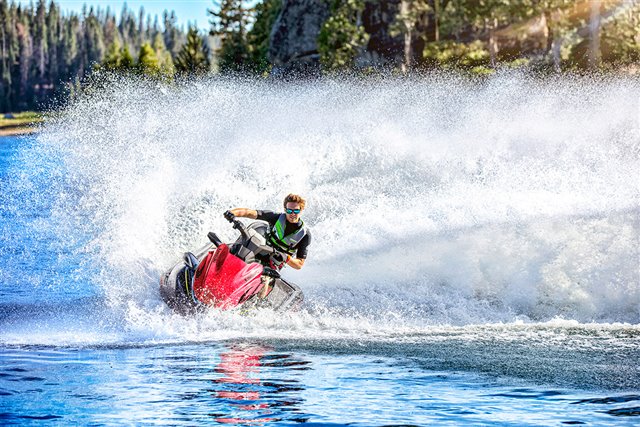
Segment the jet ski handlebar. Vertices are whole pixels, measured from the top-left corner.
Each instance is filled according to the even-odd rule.
[[[229,221],[233,224],[233,228],[236,229],[242,234],[243,238],[249,238],[246,227],[242,222],[236,219],[231,220],[233,221]]]
[[[244,239],[248,240],[252,239],[248,232],[246,226],[239,220],[234,218],[230,221],[233,225],[233,228],[238,230]],[[279,251],[274,248],[266,244],[259,246],[261,253],[268,255],[272,255]]]

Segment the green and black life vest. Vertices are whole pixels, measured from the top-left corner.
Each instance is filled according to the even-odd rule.
[[[285,231],[287,223],[286,216],[285,214],[281,214],[276,222],[269,232],[268,239],[272,246],[276,249],[289,255],[293,255],[296,251],[295,246],[303,239],[306,234],[306,230],[301,219],[300,222],[300,226],[297,230],[290,234],[285,236]]]

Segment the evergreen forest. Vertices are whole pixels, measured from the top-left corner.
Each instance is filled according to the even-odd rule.
[[[640,65],[640,0],[317,0],[327,15],[317,32],[316,49],[320,73],[368,74],[383,68],[398,74],[435,69],[454,70],[479,74],[490,73],[501,67],[524,67],[551,72],[584,70],[632,74],[638,73]],[[75,90],[86,77],[101,71],[129,73],[166,81],[213,73],[239,73],[262,77],[269,76],[275,65],[271,59],[273,30],[284,5],[292,2],[280,0],[213,0],[207,14],[210,24],[208,35],[194,27],[182,28],[174,12],[166,11],[159,17],[125,8],[118,12],[86,4],[80,13],[63,14],[55,1],[40,0],[27,6],[8,0],[0,0],[0,112],[46,109]]]

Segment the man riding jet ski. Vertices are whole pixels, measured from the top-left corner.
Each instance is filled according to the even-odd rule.
[[[287,264],[299,270],[304,264],[311,237],[300,218],[305,202],[300,196],[290,194],[284,199],[285,214],[239,208],[226,211],[224,215],[242,235],[230,247],[223,243],[212,231],[208,235],[210,242],[194,254],[189,252],[184,254],[183,259],[160,278],[160,292],[163,299],[171,308],[182,314],[192,313],[208,307],[227,309],[242,305],[247,308],[258,306],[281,311],[299,308],[304,298],[298,286],[281,278],[278,271]],[[235,216],[263,220],[268,223],[255,222],[246,227]]]
[[[243,208],[235,208],[224,213],[225,218],[230,221],[237,217],[244,217],[261,220],[268,223],[269,229],[266,235],[268,244],[277,251],[267,257],[259,256],[258,260],[264,265],[278,271],[286,265],[298,270],[303,267],[306,259],[311,238],[310,233],[301,219],[301,213],[304,209],[306,202],[300,195],[290,194],[284,200],[283,205],[286,213],[275,213],[271,211],[255,210]],[[266,285],[263,289],[263,297],[269,289]]]

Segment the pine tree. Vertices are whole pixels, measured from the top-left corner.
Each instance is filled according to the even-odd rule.
[[[46,81],[55,88],[60,80],[60,45],[62,36],[61,33],[61,25],[59,11],[55,3],[51,1],[46,19],[47,35],[47,39],[48,55],[47,53]]]
[[[351,0],[347,1],[333,0],[331,8],[331,15],[321,29],[318,39],[318,47],[321,63],[325,71],[347,71],[354,67],[355,60],[361,49],[366,45],[368,38],[360,21],[360,16],[364,7],[364,0]]]
[[[9,10],[7,2],[4,0],[0,0],[0,112],[10,111],[12,106],[11,99],[11,89],[12,85],[10,65],[11,64],[10,47],[10,37],[11,31]]]
[[[120,59],[119,70],[126,71],[133,70],[135,66],[134,59],[129,49],[129,45],[125,45],[122,50],[120,55]]]
[[[81,69],[79,58],[79,46],[77,34],[78,34],[80,25],[79,17],[72,13],[71,15],[64,25],[64,29],[63,44],[62,48],[63,52],[63,57],[64,73],[62,77],[65,81],[77,75]]]
[[[176,25],[177,23],[177,17],[173,11],[170,13],[165,10],[163,13],[164,33],[164,42],[167,49],[171,54],[174,58],[180,50],[179,41],[179,31]]]
[[[136,20],[135,16],[132,11],[128,10],[126,3],[125,3],[122,10],[120,19],[119,28],[120,33],[122,37],[123,42],[123,46],[127,46],[130,49],[138,50],[139,46],[137,43],[136,30]]]
[[[110,10],[108,7],[107,10],[104,22],[102,26],[103,27],[102,32],[103,34],[104,44],[109,50],[112,44],[116,43],[121,47],[122,43],[121,39],[117,25],[115,16],[111,14]]]
[[[144,75],[154,77],[159,77],[161,71],[158,59],[154,50],[152,46],[148,42],[142,43],[139,53],[137,66],[138,72]]]
[[[149,40],[146,37],[144,25],[144,19],[145,15],[144,8],[142,5],[139,10],[138,19],[138,25],[136,37],[137,42],[141,45]]]
[[[101,68],[113,70],[133,70],[136,62],[131,54],[133,48],[138,50],[140,67],[144,72],[170,79],[175,73],[171,52],[166,49],[163,38],[167,33],[174,49],[178,49],[182,43],[183,33],[175,24],[178,20],[174,13],[166,14],[170,23],[168,32],[160,31],[157,18],[152,26],[152,21],[141,9],[138,17],[124,6],[119,24],[108,6],[106,10],[85,5],[80,13],[62,14],[54,0],[34,0],[27,6],[15,0],[0,0],[0,112],[35,108],[56,90],[62,87],[77,88],[86,74],[99,64]]]
[[[37,71],[37,78],[41,81],[43,81],[45,77],[45,72],[47,68],[48,57],[48,46],[46,22],[46,7],[45,0],[38,0],[35,19],[34,22],[33,34],[34,46],[34,60]]]
[[[31,76],[33,55],[33,40],[30,31],[30,19],[31,12],[28,8],[27,12],[23,12],[19,6],[18,11],[19,20],[16,26],[19,44],[19,88],[18,93],[19,99],[18,107],[23,110],[30,109],[34,104],[33,96],[34,96]]]
[[[246,1],[242,0],[223,0],[213,3],[218,7],[207,11],[212,16],[210,35],[216,36],[220,37],[221,42],[220,47],[216,52],[218,68],[221,73],[232,72],[246,72],[250,66],[249,55],[249,50],[247,40],[247,28],[252,18],[253,9],[245,6]]]
[[[251,29],[247,35],[247,41],[249,53],[249,61],[251,69],[258,74],[262,74],[268,72],[270,68],[270,64],[267,56],[270,42],[270,34],[276,19],[281,9],[282,5],[281,0],[264,0],[263,2],[256,5],[255,14],[255,21]]]
[[[11,85],[8,89],[8,97],[10,106],[10,110],[18,109],[19,97],[20,71],[19,64],[20,45],[17,30],[16,32],[20,9],[16,4],[12,3],[9,9],[9,18],[7,22],[7,30],[9,31],[7,56],[8,60],[8,77]]]
[[[153,48],[156,53],[158,59],[160,70],[160,74],[162,78],[168,79],[172,78],[175,74],[175,68],[173,60],[171,56],[170,52],[167,51],[162,35],[160,33],[156,33],[154,37]]]
[[[155,34],[153,31],[151,16],[147,16],[146,25],[144,32],[145,40],[149,41],[154,40]]]
[[[101,65],[105,69],[111,71],[115,71],[120,69],[122,59],[120,42],[118,40],[114,40],[114,42],[110,44],[104,59]]]
[[[210,68],[209,53],[208,49],[203,39],[199,34],[198,29],[194,26],[190,26],[187,35],[187,40],[175,59],[175,67],[178,72],[188,76],[200,75],[209,72]]]
[[[91,7],[87,16],[84,21],[84,30],[85,50],[86,58],[85,62],[89,68],[100,63],[104,57],[105,51],[104,38],[102,30],[102,26],[94,12],[93,7]]]

